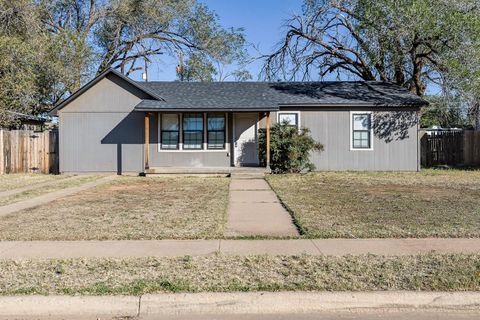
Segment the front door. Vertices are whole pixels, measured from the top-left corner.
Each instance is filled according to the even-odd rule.
[[[259,166],[258,149],[258,113],[234,113],[234,152],[235,166]]]

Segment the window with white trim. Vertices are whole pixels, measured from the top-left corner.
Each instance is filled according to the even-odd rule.
[[[174,149],[172,150],[178,149],[179,143],[179,114],[162,114],[161,117],[161,149]]]
[[[207,149],[225,149],[225,114],[207,114]]]
[[[352,143],[352,149],[367,149],[367,150],[372,148],[372,125],[371,127],[372,119],[372,113],[366,112],[356,112],[351,114],[352,118],[351,120],[352,122],[351,126],[352,130],[352,137],[351,135]]]
[[[295,112],[279,112],[277,118],[278,123],[283,124],[283,123],[287,123],[288,125],[296,127],[298,130],[299,126],[299,114]]]
[[[158,152],[181,152],[185,151],[206,152],[228,151],[228,114],[216,112],[208,113],[191,112],[187,113],[160,113],[158,117]]]
[[[198,150],[202,149],[203,145],[203,113],[185,113],[183,116],[183,149]]]

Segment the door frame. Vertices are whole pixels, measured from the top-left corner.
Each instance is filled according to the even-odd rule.
[[[237,119],[236,120],[236,115],[241,114],[255,114],[256,116],[256,120],[255,124],[257,131],[258,131],[258,127],[260,119],[259,113],[255,112],[235,112],[237,113],[232,113],[232,137],[233,165],[235,167],[243,167],[237,164],[237,149],[235,144],[237,139],[236,134],[236,127],[237,127],[236,123]],[[256,166],[260,166],[260,162],[258,150],[257,148],[256,161],[257,159],[256,163],[248,164],[245,166],[249,166],[253,167]],[[255,133],[255,137],[257,145],[258,145],[258,132],[256,132]]]

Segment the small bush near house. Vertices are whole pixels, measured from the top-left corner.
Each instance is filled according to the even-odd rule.
[[[310,130],[306,128],[297,129],[297,128],[286,123],[277,124],[272,125],[270,136],[270,149],[271,154],[270,165],[273,173],[297,173],[303,171],[313,171],[315,168],[309,158],[311,151],[322,151],[324,147],[313,139],[310,134]],[[266,163],[266,134],[263,130],[260,135],[259,140],[260,150],[259,154],[264,166]]]

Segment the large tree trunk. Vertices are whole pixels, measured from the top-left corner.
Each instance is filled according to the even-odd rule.
[[[476,99],[470,111],[470,114],[473,119],[472,118],[473,125],[475,130],[480,130],[480,100]]]

